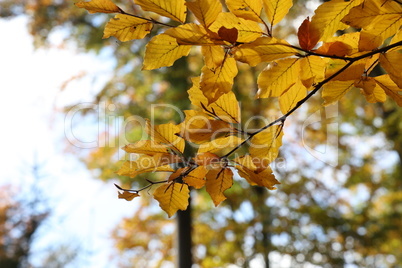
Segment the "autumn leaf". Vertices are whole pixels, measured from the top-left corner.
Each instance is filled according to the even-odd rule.
[[[210,152],[215,153],[225,149],[231,149],[240,145],[243,141],[243,139],[239,137],[235,136],[229,136],[227,137],[222,137],[211,140],[213,141],[206,142],[201,144],[198,150],[198,153]]]
[[[217,206],[226,199],[226,197],[223,192],[232,187],[233,181],[233,172],[228,168],[224,168],[220,169],[210,169],[206,175],[206,190],[211,197],[213,201],[215,206]]]
[[[227,29],[236,28],[238,32],[237,42],[244,43],[252,42],[259,37],[264,33],[261,28],[257,22],[243,19],[235,16],[233,13],[223,12],[218,15],[217,19],[213,22],[209,28],[209,30],[218,34],[218,31],[223,27]]]
[[[222,6],[219,0],[197,0],[190,2],[186,2],[186,4],[188,8],[194,15],[201,24],[206,28],[207,28],[215,21],[217,17],[222,11]]]
[[[241,118],[240,113],[240,107],[235,95],[232,91],[228,93],[221,96],[218,100],[211,104],[208,104],[208,99],[204,95],[200,88],[200,77],[192,78],[193,86],[188,90],[189,98],[192,104],[204,110],[205,108],[209,111],[214,112],[218,116],[220,120],[231,123],[240,123]]]
[[[390,97],[401,107],[402,107],[402,89],[398,87],[390,77],[389,75],[382,75],[374,78],[374,79],[379,86],[384,90],[386,94]]]
[[[225,58],[225,54],[222,46],[202,46],[201,48],[201,52],[203,56],[204,60],[205,66],[212,71],[215,71],[218,67],[222,65],[222,63]]]
[[[260,0],[226,0],[226,4],[229,10],[238,17],[249,20],[260,22],[262,21],[260,15],[262,8],[262,1]]]
[[[193,170],[183,178],[183,181],[190,186],[195,188],[196,189],[200,189],[205,185],[206,181],[206,175],[208,171],[206,167],[204,166],[199,166]]]
[[[262,0],[263,4],[264,10],[268,18],[271,25],[275,25],[281,21],[285,16],[293,5],[292,0]]]
[[[327,39],[333,36],[337,30],[345,30],[348,26],[340,21],[346,16],[352,8],[358,5],[365,0],[352,0],[348,1],[340,0],[332,0],[322,4],[315,10],[315,14],[312,18],[310,26],[320,31],[320,40],[327,41]]]
[[[159,206],[167,213],[169,218],[175,214],[179,209],[184,211],[188,208],[189,190],[187,184],[176,183],[172,182],[172,183],[163,184],[156,189],[153,195],[155,199],[159,202]]]
[[[181,127],[180,136],[186,140],[197,144],[209,141],[213,138],[219,137],[219,135],[224,134],[231,132],[231,127],[229,123],[221,120],[217,120],[212,118],[203,112],[191,110],[184,111],[186,116],[184,121],[180,125]]]
[[[310,88],[313,84],[323,80],[324,79],[325,67],[328,61],[328,58],[324,58],[316,56],[307,56],[309,57],[305,57],[300,60],[300,79],[303,84],[306,88]]]
[[[285,114],[295,107],[299,101],[306,97],[307,93],[307,89],[304,86],[300,80],[297,80],[295,84],[291,86],[288,90],[279,97],[279,101],[280,109],[283,114]]]
[[[334,56],[343,57],[352,53],[352,47],[347,44],[344,43],[339,41],[334,41],[336,42],[327,42],[318,48],[315,52],[323,55]]]
[[[238,30],[235,28],[231,28],[229,29],[223,26],[219,28],[218,32],[218,36],[223,40],[233,44],[236,43],[238,36]]]
[[[167,154],[169,153],[168,148],[164,145],[160,143],[154,141],[148,140],[142,140],[135,143],[126,145],[122,149],[128,153],[146,154],[152,156],[152,155],[164,153]]]
[[[279,149],[282,144],[283,129],[283,125],[274,125],[264,130],[253,136],[250,141],[250,145],[249,152],[253,160],[255,165],[259,168],[265,169],[270,163],[276,159],[279,153]]]
[[[141,196],[136,192],[122,191],[124,192],[118,192],[118,198],[120,199],[124,199],[128,201],[132,201],[135,197]]]
[[[256,66],[258,64],[262,62],[271,62],[271,61],[295,55],[299,52],[294,48],[291,47],[286,41],[274,38],[268,37],[260,37],[253,42],[248,44],[240,45],[235,51],[235,59],[242,62],[247,63],[252,66]]]
[[[191,45],[179,45],[174,37],[167,34],[160,34],[153,37],[150,41],[146,46],[146,48],[143,66],[143,70],[149,70],[156,69],[162,67],[168,66],[172,66],[175,61],[183,56],[187,56],[191,49]]]
[[[155,155],[151,156],[147,155],[141,155],[139,158],[132,161],[125,161],[118,171],[116,173],[121,176],[128,176],[132,178],[138,175],[143,173],[154,172],[171,172],[175,171],[168,165],[171,163],[179,162],[181,159],[177,157],[164,155]]]
[[[173,149],[175,152],[179,154],[184,152],[185,142],[182,138],[175,135],[180,132],[180,126],[172,124],[172,123],[156,125],[151,125],[148,119],[146,122],[147,126],[146,130],[153,140],[154,141],[159,143],[164,144],[169,148]]]
[[[195,163],[200,166],[217,166],[217,167],[221,165],[221,160],[219,156],[213,153],[209,152],[203,152],[205,153],[200,153],[195,156],[194,159]]]
[[[318,42],[320,37],[320,34],[318,29],[314,27],[311,27],[310,24],[311,24],[309,18],[308,18],[303,21],[303,22],[299,28],[297,34],[300,46],[302,48],[306,50],[310,50],[313,49]]]
[[[367,102],[372,103],[381,102],[385,102],[386,98],[386,95],[383,89],[375,82],[374,78],[370,77],[366,77],[366,78],[355,81],[354,87],[361,88],[361,92],[365,97],[367,101]]]
[[[389,75],[390,78],[397,84],[399,88],[402,88],[402,54],[398,51],[391,51],[380,55],[380,63],[382,67],[386,70]]]
[[[76,6],[80,8],[85,8],[90,13],[120,13],[121,9],[111,1],[109,0],[92,0],[87,2],[83,1],[82,1],[75,3]]]
[[[109,38],[110,36],[114,36],[119,40],[123,42],[135,39],[140,39],[144,38],[148,34],[149,34],[153,27],[152,23],[146,20],[139,18],[122,14],[118,14],[108,22],[105,27],[103,38]]]
[[[300,63],[297,58],[291,58],[272,62],[264,71],[260,73],[257,81],[259,88],[257,95],[258,98],[278,97],[288,90],[299,78]]]
[[[326,106],[335,102],[339,101],[348,91],[354,87],[354,81],[330,81],[323,86],[322,95],[323,100],[324,98],[324,104],[322,105]]]
[[[179,22],[184,23],[186,19],[186,9],[185,0],[168,0],[170,1],[162,0],[134,0],[135,4],[140,5],[144,11],[150,11],[169,18]]]
[[[181,25],[177,27],[171,28],[165,31],[165,34],[169,35],[175,38],[177,43],[180,45],[214,45],[215,43],[210,37],[207,32],[205,28],[199,25],[192,23],[186,23],[188,24]]]
[[[219,67],[214,70],[210,70],[207,66],[202,67],[201,74],[200,87],[204,95],[208,100],[208,105],[214,102],[220,97],[224,94],[230,92],[233,84],[233,78],[237,75],[238,71],[237,69],[236,60],[232,58],[226,58]]]

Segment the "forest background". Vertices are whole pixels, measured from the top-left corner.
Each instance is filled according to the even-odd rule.
[[[204,192],[193,197],[194,261],[202,267],[213,267],[231,264],[246,266],[252,263],[278,265],[293,267],[311,265],[392,267],[402,261],[398,249],[401,245],[400,228],[401,201],[400,162],[402,153],[400,133],[400,113],[394,103],[367,104],[359,92],[351,92],[331,109],[317,109],[323,101],[319,98],[309,101],[309,107],[294,115],[285,135],[280,158],[274,169],[281,183],[278,190],[269,193],[261,188],[248,186],[240,181],[227,193],[228,199],[216,208]],[[24,16],[36,49],[50,49],[57,44],[58,48],[99,54],[103,61],[97,63],[111,66],[111,72],[102,70],[97,73],[84,73],[74,72],[63,80],[67,83],[54,86],[61,92],[57,99],[66,98],[65,94],[80,95],[80,99],[58,103],[58,108],[65,107],[66,112],[84,99],[94,105],[79,116],[81,137],[85,139],[88,132],[97,131],[99,122],[107,122],[100,135],[110,145],[118,133],[115,120],[137,115],[150,118],[150,104],[176,103],[182,110],[191,104],[185,101],[190,83],[185,77],[199,65],[196,55],[180,61],[174,68],[152,72],[140,72],[143,46],[137,42],[122,43],[112,39],[102,40],[103,26],[109,19],[108,15],[92,16],[68,3],[47,1],[1,1],[1,16],[5,18]],[[118,250],[109,256],[121,266],[130,267],[133,262],[150,266],[167,265],[175,262],[175,222],[165,216],[147,196],[140,198],[141,206],[107,200],[112,209],[124,208],[127,217],[110,233]],[[103,191],[116,194],[110,182],[116,182],[116,171],[121,165],[116,158],[117,145],[84,149],[71,146],[64,140],[63,144],[67,149],[66,159],[79,158],[94,178],[109,182],[106,187],[100,186],[101,191],[92,191],[92,186],[75,179],[73,194],[77,201],[91,192],[98,202],[103,199]],[[269,101],[260,100],[258,105],[248,103],[252,87],[256,69],[244,69],[236,87],[244,108],[242,113],[275,115]],[[318,4],[313,2],[296,2],[289,15],[294,27],[278,25],[276,29],[283,36],[295,36],[296,29]],[[176,112],[155,109],[160,124],[170,120],[178,120]],[[127,126],[125,140],[135,142],[141,134],[137,128]],[[42,177],[35,172],[38,163],[34,150],[40,157],[42,148],[33,148],[32,177]],[[83,97],[80,92],[71,93],[83,80],[92,90]],[[56,119],[55,128],[62,127],[65,114],[61,113]],[[48,193],[55,181],[44,183],[40,191]],[[2,62],[2,73],[6,74],[14,62]],[[28,56],[24,57],[16,52],[14,58],[23,66]],[[14,173],[6,176],[20,177],[21,168],[16,168]],[[131,181],[121,176],[120,181],[131,187]],[[27,89],[17,88],[13,94],[20,95]],[[54,66],[61,68],[64,62],[54,62]],[[32,214],[43,215],[39,209]],[[122,1],[123,5],[138,8]],[[96,128],[85,128],[92,123]],[[35,256],[28,260],[35,263]],[[104,112],[100,119],[98,112]],[[21,189],[16,192],[27,193]],[[1,140],[12,139],[8,136]]]

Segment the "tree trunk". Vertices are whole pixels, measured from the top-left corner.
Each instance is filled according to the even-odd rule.
[[[191,233],[192,229],[191,210],[191,199],[190,197],[188,209],[184,211],[179,210],[177,213],[177,222],[178,256],[178,263],[177,268],[191,268],[193,263],[192,256],[192,240]]]

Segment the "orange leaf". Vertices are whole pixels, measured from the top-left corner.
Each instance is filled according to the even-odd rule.
[[[236,43],[238,36],[238,30],[235,28],[231,28],[229,29],[223,26],[221,26],[218,31],[218,33],[219,37],[223,40],[233,44]]]
[[[134,199],[136,197],[141,196],[136,192],[123,191],[122,193],[120,192],[118,192],[118,198],[120,199],[124,199],[128,201],[130,201]]]
[[[320,36],[320,32],[314,27],[311,27],[309,17],[303,21],[303,22],[299,28],[297,33],[300,46],[305,50],[309,50],[313,49],[319,40]]]
[[[203,153],[197,154],[194,160],[196,164],[201,166],[205,166],[214,165],[212,166],[220,165],[220,157],[217,155],[213,153],[209,152],[205,152]]]
[[[342,57],[346,55],[349,55],[352,50],[352,47],[342,42],[336,41],[335,42],[331,42],[325,43],[320,47],[316,50],[316,52],[322,54],[332,56],[337,56]]]
[[[93,0],[88,2],[82,1],[75,3],[76,6],[81,8],[85,8],[90,13],[117,13],[121,12],[120,8],[111,1],[109,0]]]
[[[223,168],[221,169],[215,169],[209,170],[209,171],[206,176],[206,190],[210,195],[215,205],[216,206],[217,206],[223,201],[227,198],[226,197],[223,193],[223,192],[231,187],[233,183],[233,172],[228,168]]]
[[[205,177],[208,171],[206,167],[204,166],[200,166],[196,168],[183,178],[183,181],[189,185],[197,189],[198,189],[202,188],[205,184],[206,180],[205,181]]]

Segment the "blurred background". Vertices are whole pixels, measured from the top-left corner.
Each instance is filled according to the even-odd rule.
[[[157,123],[180,122],[180,114],[173,109],[162,106],[150,110],[151,104],[173,104],[182,110],[191,108],[185,91],[191,86],[189,77],[199,75],[202,59],[197,49],[192,50],[188,58],[177,61],[173,67],[152,71],[140,71],[145,45],[149,38],[123,43],[111,38],[103,40],[103,27],[112,15],[100,14],[90,15],[84,10],[75,7],[72,1],[46,0],[0,0],[0,88],[2,95],[0,140],[2,144],[0,152],[0,267],[174,267],[177,261],[176,218],[168,219],[149,193],[131,202],[118,200],[114,182],[124,187],[140,188],[144,183],[144,175],[132,179],[115,175],[125,156],[119,148],[142,137],[143,132],[139,118],[154,118]],[[280,156],[272,167],[281,183],[275,191],[250,186],[239,177],[227,193],[228,199],[216,208],[205,191],[192,192],[193,255],[194,267],[402,267],[402,113],[391,100],[381,104],[368,104],[360,93],[351,91],[339,104],[323,109],[318,95],[286,121],[284,144]],[[272,100],[255,100],[257,74],[266,66],[260,65],[253,68],[240,63],[234,90],[241,103],[243,122],[259,114],[269,119],[278,117],[278,104]],[[286,19],[274,29],[274,34],[296,44],[296,29],[307,16],[311,17],[318,1],[295,1]],[[114,1],[128,13],[139,13],[139,8],[130,1]],[[263,120],[251,120],[250,126],[260,126]],[[146,174],[146,178],[159,179],[155,174]]]

